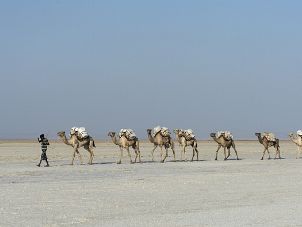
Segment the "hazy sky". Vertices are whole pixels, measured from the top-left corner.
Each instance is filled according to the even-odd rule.
[[[68,130],[73,126],[85,126],[95,138],[105,138],[108,131],[123,128],[133,128],[141,139],[146,137],[146,130],[159,124],[171,128],[192,128],[199,139],[207,139],[211,131],[230,129],[236,138],[254,138],[254,131],[273,131],[279,136],[285,138],[288,132],[302,128],[302,56],[302,32],[301,28],[302,16],[302,1],[254,0],[249,1],[233,0],[217,1],[213,0],[203,1],[74,1],[20,1],[9,0],[0,2],[0,73],[1,121],[0,138],[33,138],[43,132],[54,138],[58,130]]]

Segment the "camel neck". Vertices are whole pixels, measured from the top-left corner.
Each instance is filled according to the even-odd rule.
[[[219,139],[217,138],[215,137],[217,136],[213,137],[212,137],[215,142],[220,143]]]
[[[257,137],[259,142],[262,144],[263,144],[263,138],[262,140],[261,135],[258,135]]]
[[[148,133],[148,138],[151,143],[154,143],[154,139],[151,134],[152,133]]]
[[[179,142],[181,138],[181,136],[179,136],[179,133],[176,133],[176,138]]]
[[[61,138],[65,144],[70,145],[71,145],[70,141],[68,140],[65,134],[62,136],[61,137]]]
[[[111,137],[114,144],[119,145],[119,144],[117,140],[116,135],[112,136]]]

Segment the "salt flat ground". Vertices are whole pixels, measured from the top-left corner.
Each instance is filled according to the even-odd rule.
[[[39,144],[35,143],[15,142],[0,142],[0,226],[136,226],[302,226],[302,159],[295,159],[296,151],[296,146],[288,141],[281,141],[281,152],[284,159],[280,160],[268,160],[260,161],[263,147],[256,141],[240,141],[236,143],[241,161],[234,160],[234,152],[231,160],[223,161],[223,151],[220,152],[218,161],[214,161],[216,145],[213,141],[199,142],[200,157],[202,161],[194,162],[172,162],[171,151],[166,163],[159,163],[159,151],[155,152],[156,156],[156,162],[150,162],[151,158],[150,151],[153,147],[148,143],[141,143],[142,164],[130,164],[126,153],[121,166],[115,163],[119,153],[117,147],[110,143],[100,142],[96,144],[94,165],[79,165],[78,159],[73,166],[69,165],[71,160],[72,148],[60,143],[53,143],[48,152],[51,168],[36,167],[40,155]],[[81,150],[86,164],[88,159],[86,151]],[[177,159],[180,159],[180,148],[176,145]],[[191,157],[192,151],[188,148],[187,157]],[[275,152],[271,151],[272,157]]]

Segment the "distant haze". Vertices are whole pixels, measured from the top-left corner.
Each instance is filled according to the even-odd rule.
[[[68,130],[73,126],[84,126],[94,138],[105,139],[109,130],[118,130],[122,128],[133,128],[140,138],[146,138],[146,129],[160,125],[172,128],[192,128],[199,139],[208,139],[210,132],[220,130],[231,130],[236,138],[255,138],[254,133],[258,131],[273,131],[279,138],[286,138],[288,132],[302,128],[302,107],[301,103],[302,91],[302,58],[301,1],[215,1],[28,1],[0,1],[0,69],[1,123],[0,138],[35,138],[42,132],[55,139],[58,130]]]

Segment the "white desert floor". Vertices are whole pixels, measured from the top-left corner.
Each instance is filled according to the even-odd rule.
[[[213,141],[199,142],[200,162],[172,162],[171,151],[166,163],[159,163],[159,151],[156,151],[156,162],[150,162],[151,158],[150,151],[153,147],[148,143],[141,143],[142,164],[130,164],[125,152],[122,165],[115,164],[119,153],[117,147],[110,143],[96,143],[94,165],[79,165],[77,158],[74,166],[70,166],[72,148],[60,143],[53,143],[47,152],[51,167],[47,168],[36,166],[40,155],[39,144],[22,142],[8,142],[2,141],[0,147],[0,226],[184,226],[302,226],[302,159],[296,159],[296,146],[289,141],[281,141],[281,153],[284,159],[280,160],[260,160],[263,148],[257,141],[236,143],[240,160],[235,160],[232,152],[231,160],[223,161],[223,152],[219,151],[219,161],[214,161],[216,145]],[[87,152],[81,149],[86,164],[88,159]],[[180,157],[180,148],[176,146],[178,160]],[[187,157],[191,157],[192,151],[188,148]],[[270,155],[274,156],[273,148]]]

